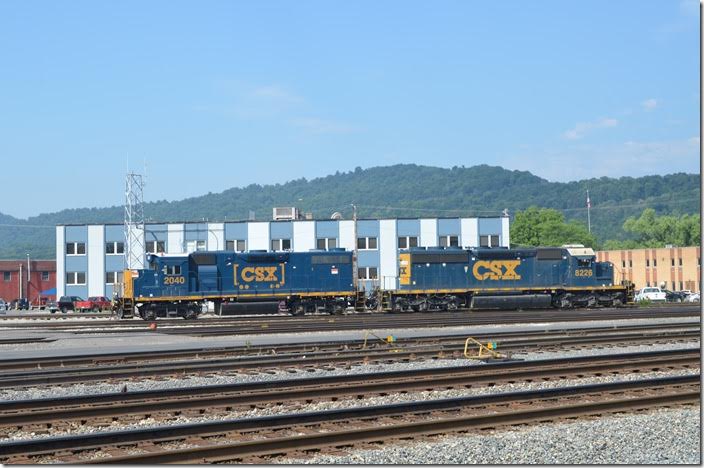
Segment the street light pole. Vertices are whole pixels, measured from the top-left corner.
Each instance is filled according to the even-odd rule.
[[[26,254],[27,258],[27,288],[25,292],[27,301],[29,308],[30,300],[30,296],[31,276],[30,261],[30,257],[29,253]]]
[[[353,235],[354,239],[353,262],[353,285],[356,292],[358,289],[358,250],[357,227],[357,209],[355,204],[352,204],[353,212]]]

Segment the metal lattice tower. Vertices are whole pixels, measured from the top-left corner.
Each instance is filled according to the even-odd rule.
[[[125,197],[124,226],[125,242],[125,263],[127,269],[142,269],[144,266],[144,255],[145,251],[144,234],[144,218],[143,195],[144,181],[142,175],[131,172],[126,174]]]

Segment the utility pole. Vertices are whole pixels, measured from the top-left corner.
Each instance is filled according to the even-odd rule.
[[[22,284],[23,280],[22,269],[22,263],[20,263],[19,266],[19,280],[18,284],[19,292],[18,299],[21,299],[22,297]]]
[[[588,224],[588,230],[590,234],[591,232],[590,211],[591,205],[589,194],[589,190],[587,190],[587,204]]]
[[[353,213],[354,248],[353,253],[353,285],[356,292],[358,289],[358,263],[357,259],[358,255],[358,250],[357,227],[357,212],[356,205],[352,203]]]
[[[27,258],[27,281],[26,298],[28,302],[28,307],[30,303],[30,296],[31,276],[30,261],[30,257],[29,253],[26,254]]]

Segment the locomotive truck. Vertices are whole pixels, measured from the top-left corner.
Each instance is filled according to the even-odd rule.
[[[116,298],[114,307],[119,317],[132,317],[135,313],[147,321],[159,316],[178,316],[191,320],[199,315],[205,303],[212,302],[218,315],[224,307],[234,307],[247,312],[267,307],[294,315],[316,312],[339,314],[346,310],[409,311],[453,310],[460,308],[483,309],[565,308],[625,305],[633,300],[633,289],[631,284],[614,284],[614,271],[611,262],[597,262],[593,250],[577,244],[553,248],[506,249],[502,248],[417,247],[399,252],[399,286],[393,290],[362,291],[355,287],[352,252],[338,248],[325,251],[293,252],[252,251],[243,253],[228,251],[197,252],[186,255],[149,255],[147,269],[125,271],[121,294]]]

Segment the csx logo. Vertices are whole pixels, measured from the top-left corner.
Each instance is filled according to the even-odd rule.
[[[521,276],[514,271],[521,262],[520,260],[504,260],[486,261],[482,260],[475,263],[472,271],[475,278],[482,281],[487,279],[492,280],[516,280],[521,279]]]
[[[277,287],[284,284],[284,265],[280,264],[279,266],[271,266],[245,267],[239,270],[239,265],[233,265],[234,269],[234,284],[238,285],[240,281],[244,283],[258,282],[271,283],[277,283],[277,285],[271,287]]]

